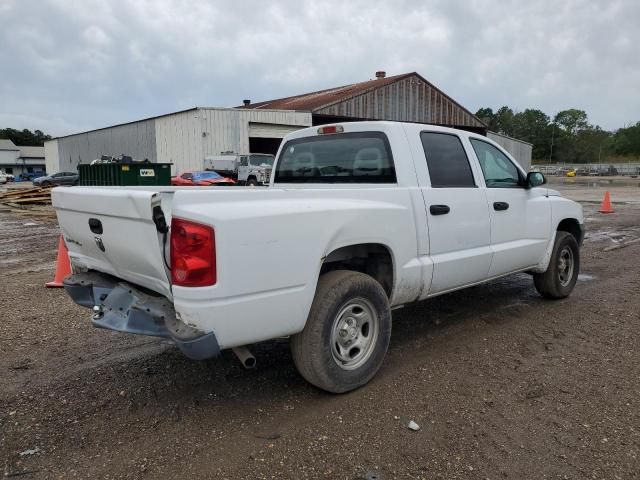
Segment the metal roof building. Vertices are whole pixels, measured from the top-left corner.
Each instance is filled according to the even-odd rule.
[[[385,72],[378,71],[374,80],[279,99],[253,103],[246,101],[242,108],[251,109],[279,109],[306,111],[312,112],[314,125],[340,121],[369,120],[386,120],[425,123],[471,130],[482,133],[486,132],[486,125],[465,108],[417,73],[413,72],[387,77]]]
[[[294,130],[308,126],[338,122],[364,120],[386,120],[433,124],[473,131],[488,136],[499,143],[528,170],[531,159],[531,145],[487,132],[487,126],[468,110],[416,72],[387,77],[381,70],[373,80],[277,99],[255,103],[245,99],[244,105],[234,108],[197,108],[57,138],[45,144],[47,172],[76,170],[78,163],[87,163],[101,156],[126,154],[138,159],[148,159],[153,162],[174,163],[173,173],[202,169],[205,156],[228,151],[239,153],[276,153],[284,135]]]
[[[472,131],[487,136],[507,150],[527,171],[530,167],[532,144],[489,131],[484,123],[468,110],[416,72],[412,72],[388,77],[384,71],[377,71],[375,79],[363,82],[277,99],[252,103],[247,99],[240,108],[257,110],[264,109],[274,109],[311,112],[313,125],[338,122],[364,120],[385,120],[432,124]]]
[[[266,109],[257,111],[227,108],[197,108],[57,138],[45,143],[47,172],[75,171],[80,163],[89,163],[102,155],[116,156],[125,154],[139,160],[147,159],[153,162],[172,163],[173,174],[186,171],[202,170],[205,156],[230,151],[240,153],[258,152],[274,154],[282,139],[287,133],[311,125],[311,114],[304,112]]]
[[[5,139],[0,139],[0,171],[15,175],[26,173],[31,173],[43,171],[45,167],[45,153],[43,147],[33,146],[16,146],[11,140]]]

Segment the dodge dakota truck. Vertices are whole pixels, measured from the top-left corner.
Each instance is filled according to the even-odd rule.
[[[530,272],[537,292],[550,299],[562,299],[572,292],[579,272],[579,250],[583,237],[583,208],[546,186],[541,172],[526,173],[503,148],[482,135],[430,125],[389,122],[355,122],[307,128],[287,135],[280,146],[268,188],[116,187],[78,187],[53,189],[52,197],[72,265],[72,274],[64,280],[66,291],[76,303],[92,309],[91,320],[95,327],[168,338],[188,357],[200,360],[218,355],[222,349],[234,349],[247,365],[253,364],[247,345],[279,337],[289,337],[293,359],[302,377],[327,392],[345,392],[366,384],[380,368],[390,340],[392,309],[518,272]]]

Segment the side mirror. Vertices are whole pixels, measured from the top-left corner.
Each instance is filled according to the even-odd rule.
[[[546,179],[541,172],[528,172],[526,179],[526,188],[531,188],[540,186],[547,183]]]

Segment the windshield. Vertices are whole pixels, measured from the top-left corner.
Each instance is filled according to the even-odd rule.
[[[274,162],[275,157],[272,155],[250,155],[249,158],[250,165],[255,166],[268,166],[272,167]]]
[[[206,180],[210,180],[222,178],[217,172],[213,171],[204,171],[202,172],[194,172],[192,177],[194,181]]]

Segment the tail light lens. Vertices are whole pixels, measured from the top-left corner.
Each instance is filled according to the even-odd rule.
[[[209,226],[173,217],[171,224],[171,276],[173,285],[192,287],[210,286],[215,284],[217,279],[216,265],[215,236],[213,228]]]

